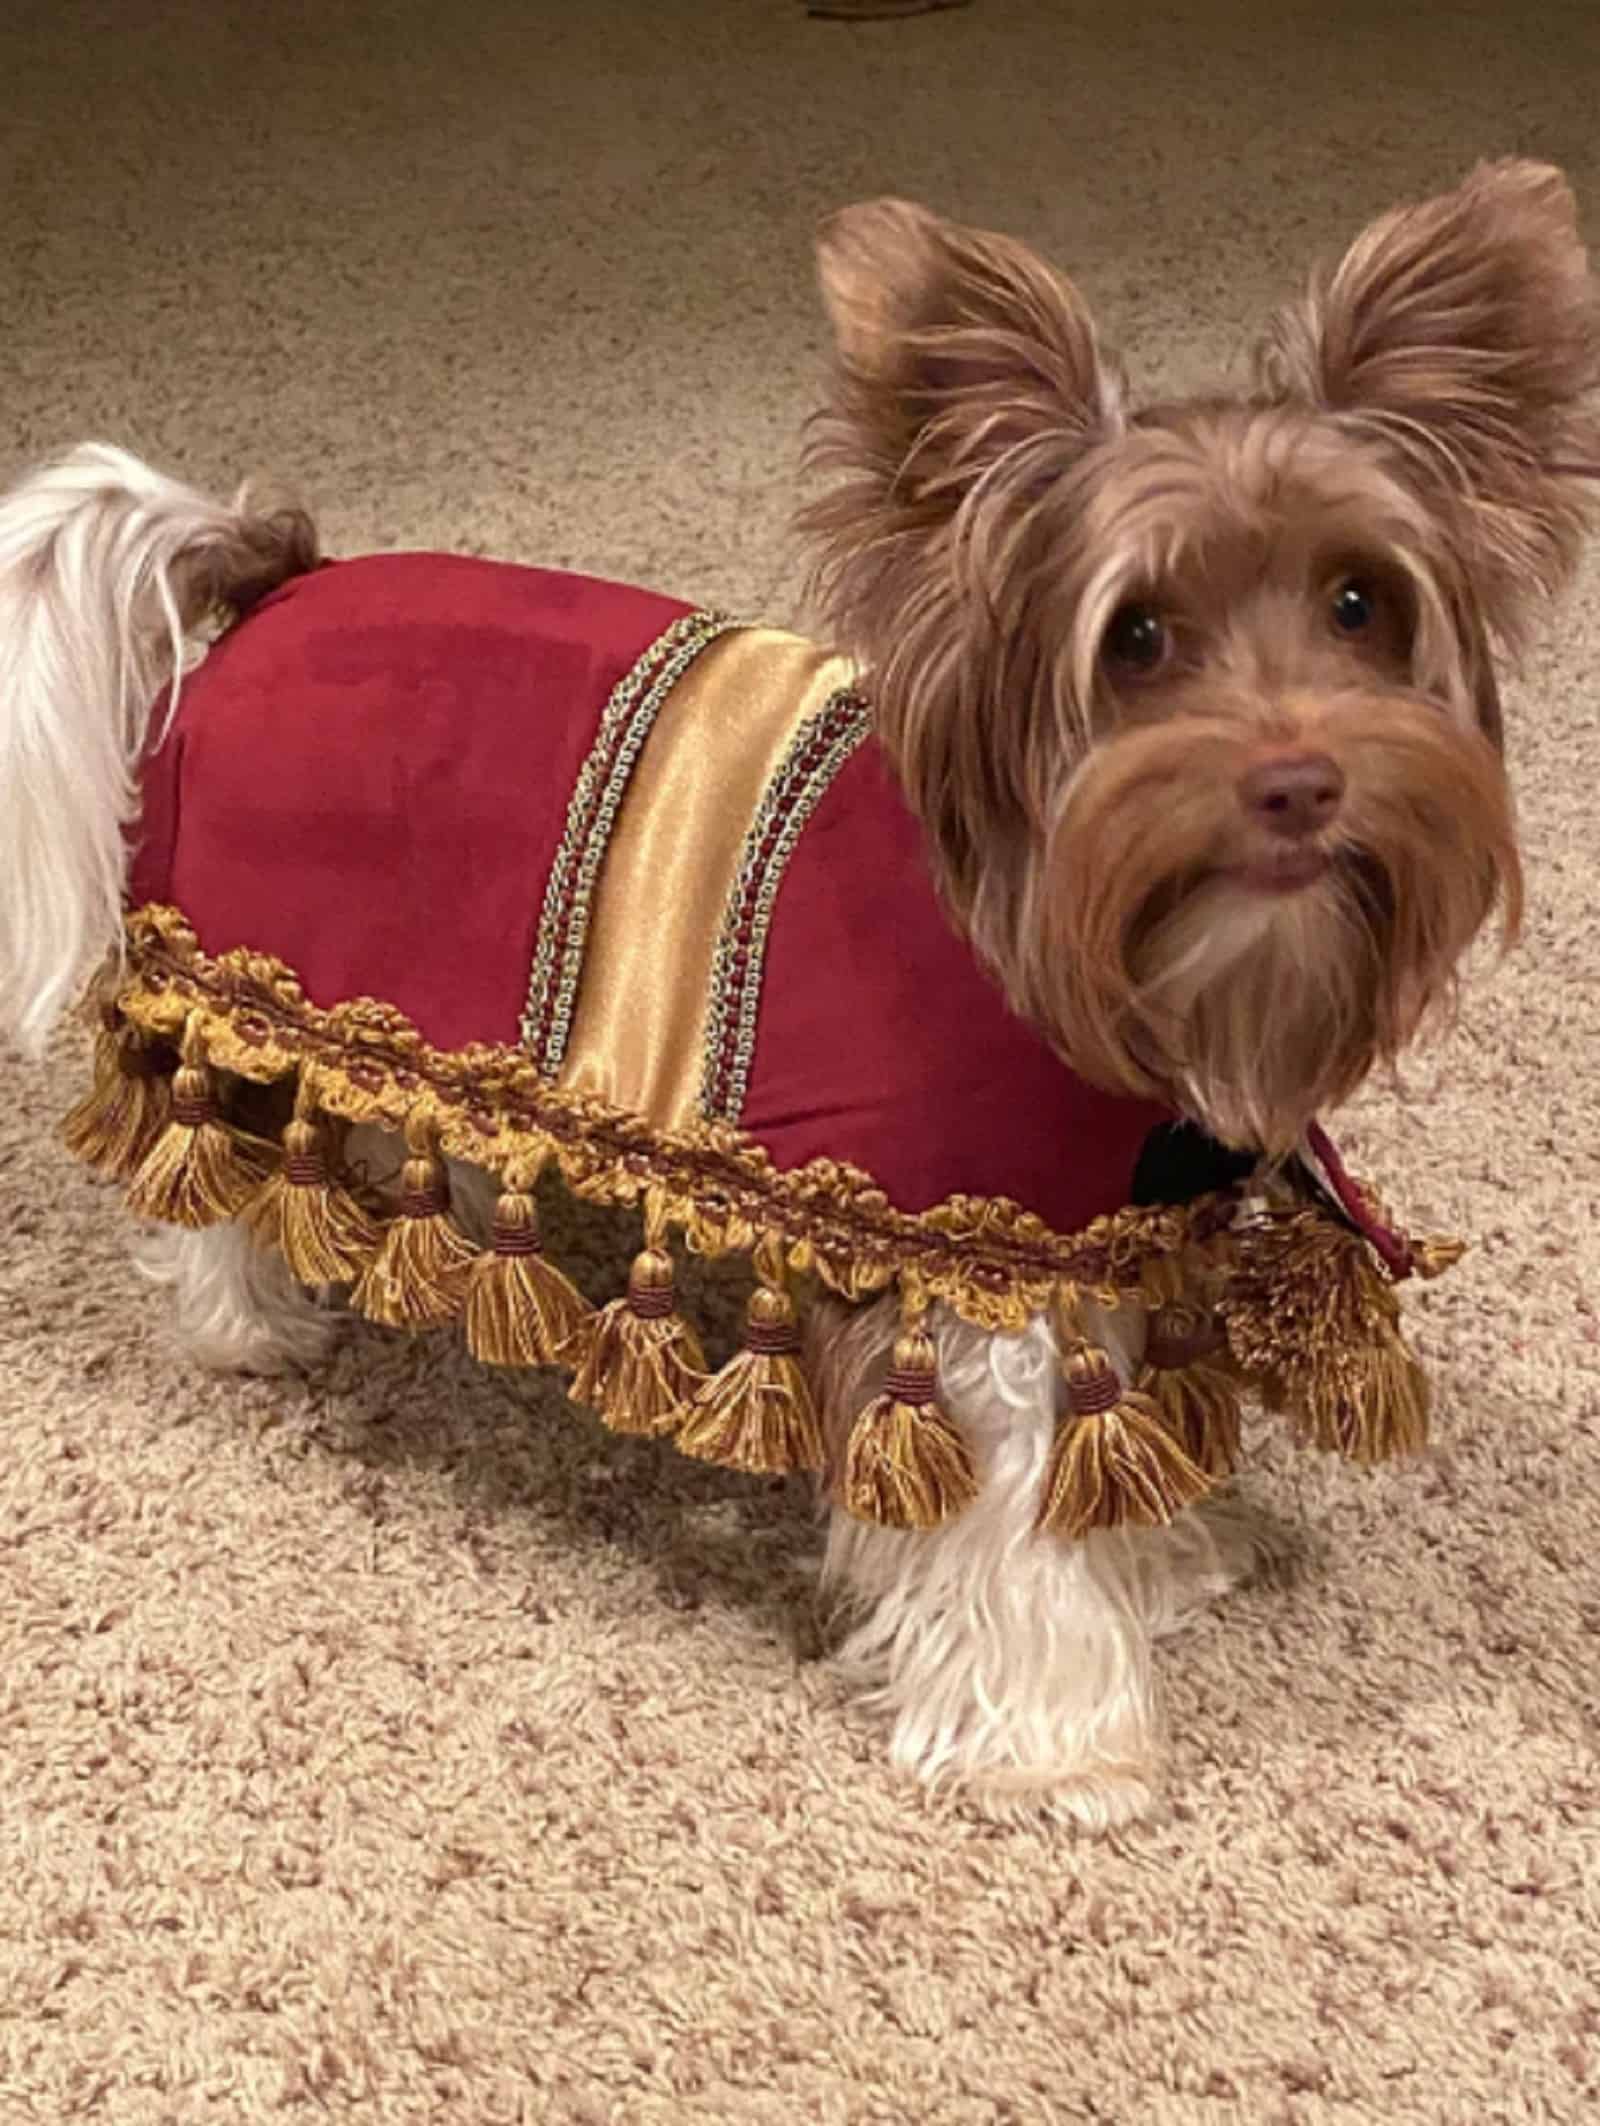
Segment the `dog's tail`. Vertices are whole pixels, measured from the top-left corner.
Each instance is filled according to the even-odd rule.
[[[316,565],[318,543],[310,520],[298,511],[258,512],[243,493],[231,506],[213,501],[114,448],[90,443],[26,478],[0,499],[0,1036],[36,1054],[90,971],[119,938],[130,826],[137,813],[138,772],[153,708],[170,681],[173,701],[198,628],[212,610],[245,611],[275,586]]]

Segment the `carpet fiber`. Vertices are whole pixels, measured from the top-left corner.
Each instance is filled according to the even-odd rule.
[[[1369,1477],[1269,1450],[1248,1487],[1295,1541],[1296,1569],[1235,1599],[1162,1656],[1174,1732],[1171,1816],[1102,1846],[930,1805],[888,1775],[875,1723],[848,1704],[821,1657],[808,1501],[605,1436],[547,1388],[476,1374],[447,1346],[361,1331],[314,1380],[219,1385],[184,1366],[125,1254],[113,1206],[51,1147],[62,1069],[0,1065],[0,1765],[0,2121],[157,2126],[257,2120],[759,2126],[1579,2121],[1600,2094],[1596,1715],[1600,1377],[1594,784],[1600,756],[1600,574],[1593,567],[1509,700],[1533,891],[1525,948],[1476,987],[1460,1031],[1352,1119],[1348,1139],[1417,1221],[1469,1232],[1476,1250],[1413,1314],[1441,1393],[1437,1444],[1422,1466]],[[1548,153],[1596,210],[1600,16],[1586,0],[1535,8],[1005,0],[865,26],[809,20],[793,0],[479,0],[475,3],[13,0],[0,27],[0,439],[6,469],[90,433],[127,443],[207,486],[262,471],[304,492],[334,548],[436,543],[615,572],[773,618],[792,612],[794,448],[822,349],[806,239],[830,204],[891,187],[1039,242],[1076,270],[1151,386],[1176,387],[1227,355],[1308,259],[1390,200],[1446,183],[1483,152]]]

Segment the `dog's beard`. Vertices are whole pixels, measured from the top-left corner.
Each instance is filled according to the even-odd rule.
[[[1385,993],[1386,950],[1369,891],[1343,864],[1313,885],[1273,899],[1223,878],[1202,879],[1130,946],[1130,966],[1137,1003],[1128,1038],[1157,1083],[1169,1085],[1178,1103],[1228,1143],[1285,1151],[1317,1110],[1338,1104],[1368,1074],[1382,1047],[1379,1029],[1392,1004]]]
[[[1451,1002],[1459,961],[1499,896],[1509,935],[1520,913],[1520,872],[1504,772],[1489,743],[1415,699],[1359,696],[1297,721],[1294,737],[1336,757],[1348,789],[1320,877],[1290,890],[1271,890],[1249,875],[1262,846],[1251,842],[1234,795],[1244,744],[1261,736],[1234,719],[1185,718],[1112,740],[1090,756],[1074,780],[1039,878],[1034,964],[1023,976],[1026,1004],[1081,1072],[1099,1082],[1168,1100],[1229,1143],[1279,1155],[1293,1148],[1315,1115],[1346,1100],[1377,1063],[1395,1061],[1431,1016]]]

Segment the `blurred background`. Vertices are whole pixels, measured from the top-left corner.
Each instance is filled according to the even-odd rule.
[[[1164,389],[1213,367],[1317,255],[1393,199],[1444,184],[1483,152],[1536,152],[1565,163],[1582,190],[1594,171],[1600,14],[1584,0],[1529,5],[1239,0],[1147,5],[1104,0],[977,0],[965,9],[869,24],[813,19],[796,0],[487,0],[452,8],[412,0],[161,0],[11,0],[0,22],[0,279],[6,318],[0,453],[19,460],[94,431],[125,440],[203,481],[262,471],[303,487],[338,543],[462,544],[616,570],[750,608],[783,601],[789,580],[775,558],[792,496],[796,429],[812,398],[820,336],[808,247],[817,218],[843,201],[889,189],[1035,242],[1076,275],[1145,380]]]

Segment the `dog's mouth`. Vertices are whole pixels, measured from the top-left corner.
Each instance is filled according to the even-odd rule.
[[[1393,916],[1393,887],[1382,864],[1356,845],[1320,839],[1313,843],[1253,848],[1196,866],[1164,879],[1143,898],[1128,934],[1133,940],[1147,940],[1199,897],[1217,912],[1229,904],[1231,888],[1240,897],[1232,903],[1242,911],[1248,904],[1289,900],[1328,880],[1339,884],[1352,899],[1361,916],[1376,927]]]
[[[1321,846],[1287,846],[1253,855],[1244,862],[1228,867],[1223,875],[1250,892],[1269,896],[1278,896],[1296,893],[1313,885],[1326,876],[1333,862],[1332,854]]]

